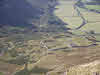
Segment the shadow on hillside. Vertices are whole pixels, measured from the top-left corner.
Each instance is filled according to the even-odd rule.
[[[1,6],[0,7],[0,27],[4,26],[5,25],[22,26],[26,27],[24,26],[30,26],[29,30],[30,29],[33,30],[33,28],[35,32],[38,32],[39,31],[38,26],[38,25],[42,25],[40,23],[41,17],[42,15],[47,14],[45,11],[48,10],[48,14],[46,17],[45,15],[42,21],[42,23],[45,23],[46,19],[48,19],[48,27],[47,27],[43,25],[45,27],[41,29],[43,30],[39,30],[42,32],[59,32],[68,30],[69,29],[64,26],[68,24],[64,23],[61,19],[58,18],[60,17],[54,16],[56,15],[52,13],[56,10],[58,9],[54,7],[57,6],[59,4],[58,1],[54,0],[51,0],[51,4],[48,4],[48,1],[50,0],[46,1],[48,0],[11,0],[6,2],[0,3],[3,5]],[[46,8],[46,6],[48,6],[47,10]],[[55,2],[52,2],[53,1]]]
[[[4,24],[11,25],[24,25],[31,24],[32,23],[32,19],[38,19],[39,17],[39,15],[43,14],[43,11],[42,10],[38,8],[32,7],[31,3],[29,3],[25,0],[11,0],[2,4],[4,6],[0,6],[0,24],[6,25]]]

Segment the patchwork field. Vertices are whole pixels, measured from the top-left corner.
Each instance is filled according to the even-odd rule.
[[[0,29],[0,75],[81,75],[100,75],[97,73],[100,73],[100,14],[95,12],[89,11],[85,9],[81,8],[77,6],[77,8],[75,5],[77,1],[78,0],[58,0],[58,4],[59,3],[55,8],[54,15],[56,16],[65,23],[66,27],[71,29],[69,31],[61,32],[33,32],[33,30],[31,29],[14,27],[10,27],[10,26]],[[99,7],[97,6],[85,6],[89,9],[99,9]],[[83,24],[85,20],[85,22],[87,23]]]

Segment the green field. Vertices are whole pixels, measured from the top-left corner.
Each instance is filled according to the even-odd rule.
[[[0,75],[4,75],[1,71],[0,74]]]
[[[100,10],[100,5],[85,5],[85,7],[89,9]]]

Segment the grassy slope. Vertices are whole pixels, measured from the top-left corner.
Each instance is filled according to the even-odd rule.
[[[89,9],[100,10],[100,5],[85,5],[85,7]],[[84,3],[87,1],[85,0],[80,0]]]
[[[64,1],[66,0],[63,1],[59,0],[60,5],[59,5],[55,7],[59,9],[55,10],[55,15],[57,16],[66,23],[68,23],[67,27],[74,28],[78,27],[82,22],[81,18],[77,16],[77,12],[74,10],[73,6],[76,1],[72,0],[73,1],[66,1],[68,0]]]
[[[65,69],[66,66],[67,68],[71,66],[85,63],[90,62],[96,60],[100,58],[99,53],[99,47],[94,47],[96,48],[91,47],[93,48],[84,49],[86,48],[81,49],[83,48],[77,50],[77,49],[74,51],[70,52],[66,52],[58,51],[52,53],[54,54],[50,55],[49,55],[43,59],[41,59],[40,63],[36,64],[40,67],[49,68],[50,69],[54,69],[54,70],[50,72],[52,73],[53,71],[53,73],[57,72],[61,72],[62,70],[62,73]],[[48,61],[45,61],[46,60]]]
[[[89,12],[85,10],[80,8],[80,10],[83,15],[88,22],[85,26],[84,26],[79,30],[81,30],[85,31],[83,30],[88,31],[93,30],[98,33],[100,33],[100,29],[98,28],[100,28],[99,23],[100,25],[100,19],[99,21],[100,17],[100,14],[92,12]]]
[[[78,16],[77,17],[77,12],[74,10],[73,5],[75,2],[76,1],[60,1],[62,0],[59,1],[60,5],[56,7],[59,8],[55,11],[55,15],[57,16],[65,22],[68,23],[67,27],[72,28],[73,28],[73,29],[77,27],[82,23],[82,19]],[[91,23],[86,24],[83,28],[80,29],[83,30],[87,30],[85,31],[91,30],[95,30],[96,32],[100,32],[99,27],[100,21],[99,23],[100,16],[99,18],[100,14],[95,13],[93,12],[89,12],[83,9],[79,8],[79,9],[83,15],[85,19],[91,22]],[[93,6],[89,6],[89,7],[94,8],[98,8],[99,10],[99,6],[95,6],[97,5]]]
[[[74,65],[82,64],[85,63],[90,62],[95,60],[100,59],[100,50],[99,52],[100,47],[98,46],[94,47],[86,48],[79,48],[71,49],[74,51],[68,51],[65,49],[66,51],[65,52],[61,50],[59,51],[50,52],[47,56],[43,57],[36,65],[40,68],[53,69],[52,73],[61,72],[64,72],[65,71],[65,67],[69,68],[70,67]],[[61,4],[63,4],[56,7],[59,8],[59,9],[55,11],[55,15],[57,16],[65,22],[69,24],[69,27],[74,28],[75,28],[79,25],[81,24],[81,20],[80,17],[77,16],[76,12],[73,8],[72,6],[74,2],[72,1],[67,1],[63,3],[62,2],[64,1],[60,1]],[[99,25],[100,23],[95,21],[99,21],[100,15],[100,14],[98,14],[86,11],[82,9],[80,9],[81,12],[85,17],[88,21],[92,21],[96,23],[89,23],[83,27],[82,26],[81,30],[87,30],[85,31],[94,30],[97,32],[100,32],[99,27],[100,29]],[[71,43],[67,41],[69,40],[69,38],[63,37],[65,38],[60,38],[56,39],[55,38],[56,42],[50,43],[47,44],[50,45],[51,48],[62,48],[67,46],[67,44]],[[80,45],[83,45],[85,42],[85,46],[87,43],[87,45],[91,43],[90,42],[83,38],[79,37],[74,37],[73,39],[71,38],[73,41],[74,42]],[[32,33],[28,33],[24,35],[25,39],[30,40],[34,38],[34,34],[33,36]],[[31,74],[35,75],[38,74],[36,75],[41,75],[41,71],[39,74],[39,72],[35,74],[34,72]],[[16,40],[16,38],[13,38],[13,40]],[[60,74],[53,74],[55,75],[59,75]],[[76,33],[78,32],[75,33],[77,34],[80,32]],[[74,17],[73,15],[74,12]],[[42,72],[44,72],[43,70]],[[54,75],[52,74],[50,74],[52,75]],[[92,15],[94,16],[91,16]]]
[[[100,5],[86,5],[86,8],[91,9],[100,10]]]
[[[67,65],[68,67],[74,65],[80,64],[93,61],[98,59],[99,57],[99,47],[92,47],[90,48],[83,48],[75,49],[75,51],[71,52],[66,53],[68,52],[57,51],[53,52],[53,54],[52,55],[48,55],[48,56],[42,59],[41,59],[40,63],[36,64],[40,67],[48,68],[51,69],[55,69],[50,73],[54,73],[51,75],[55,74],[53,75],[60,75],[55,73],[55,72],[64,71],[65,68],[64,65]],[[59,9],[55,11],[56,16],[57,16],[65,22],[69,24],[69,27],[74,28],[78,26],[79,24],[80,26],[81,20],[80,21],[79,17],[73,17],[73,11],[74,13],[75,12],[75,14],[74,15],[77,16],[76,13],[77,12],[74,11],[72,6],[74,4],[69,2],[67,5],[67,0],[66,2],[60,1],[59,1],[62,5],[57,6],[58,9],[59,7]],[[86,11],[87,10],[81,9],[79,8],[81,12],[88,21],[92,23],[89,23],[85,25],[85,26],[80,29],[81,30],[87,30],[85,31],[95,30],[96,32],[100,32],[99,28],[100,28],[99,26],[100,22],[99,23],[100,16],[99,18],[100,14],[95,13]],[[64,38],[60,38],[62,39],[58,39],[58,41],[62,42],[62,43],[66,41],[64,40],[68,40]],[[82,44],[84,43],[81,40]],[[97,37],[98,39],[100,38],[98,37]],[[60,47],[62,47],[61,44]],[[61,11],[63,10],[64,12]],[[79,37],[78,39],[80,39]],[[72,75],[71,73],[70,75]],[[76,42],[76,39],[75,40]],[[45,61],[46,60],[48,61]]]

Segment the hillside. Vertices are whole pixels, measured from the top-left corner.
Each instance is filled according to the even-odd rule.
[[[22,26],[26,27],[24,26],[29,27],[27,26],[31,27],[30,26],[34,29],[33,30],[35,29],[36,30],[36,28],[40,28],[42,32],[43,31],[48,31],[46,32],[53,31],[57,31],[58,29],[62,29],[59,31],[66,31],[67,29],[67,27],[66,29],[64,25],[65,23],[63,21],[53,14],[54,9],[55,11],[55,6],[57,5],[57,1],[53,1],[53,2],[49,0],[38,0],[40,1],[34,0],[12,0],[8,1],[7,0],[3,1],[0,1],[0,27],[2,24],[2,26],[6,25],[15,26]],[[37,29],[38,32],[40,30],[38,29]]]
[[[99,75],[100,73],[100,25],[99,27],[100,21],[100,6],[98,1],[94,0],[1,0],[0,3],[0,75],[81,75]]]

